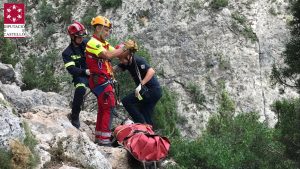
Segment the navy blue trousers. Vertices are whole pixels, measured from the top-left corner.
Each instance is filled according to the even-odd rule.
[[[72,109],[71,118],[74,120],[79,120],[79,114],[81,110],[81,107],[83,103],[84,96],[86,92],[86,87],[88,86],[88,82],[87,78],[83,77],[78,77],[73,80],[74,82],[75,90],[72,105]]]
[[[122,99],[122,103],[126,110],[132,118],[135,123],[145,123],[149,124],[153,126],[152,116],[153,114],[154,108],[156,104],[162,96],[162,92],[161,88],[157,87],[158,88],[149,88],[146,94],[141,96],[144,98],[142,100],[138,100],[138,98],[136,97],[134,92],[126,96]]]

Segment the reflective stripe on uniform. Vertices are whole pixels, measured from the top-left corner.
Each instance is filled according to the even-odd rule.
[[[75,88],[81,87],[85,87],[87,86],[83,83],[79,83],[77,84],[76,84]]]
[[[70,61],[72,62],[69,62],[64,65],[65,67],[66,68],[70,66],[75,66],[75,62],[74,61]]]
[[[82,57],[79,55],[72,55],[71,58],[75,60],[80,59]]]
[[[94,38],[91,38],[88,42],[86,47],[86,51],[93,54],[97,56],[105,49],[109,51],[112,51],[116,49],[112,46],[106,41],[104,42],[106,43],[103,43],[98,40]]]
[[[95,55],[98,56],[103,50],[104,49],[101,42],[94,38],[91,38],[88,42],[86,47],[86,51]]]
[[[102,144],[110,144],[111,143],[110,139],[105,139],[95,138],[95,142]]]
[[[95,131],[95,135],[98,136],[107,137],[111,137],[112,132],[111,134],[111,132],[107,132]]]

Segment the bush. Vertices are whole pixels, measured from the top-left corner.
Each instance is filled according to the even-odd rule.
[[[46,56],[38,57],[35,55],[30,55],[28,59],[25,61],[24,66],[24,70],[22,73],[23,77],[23,81],[26,85],[21,89],[26,90],[30,90],[36,88],[37,88],[46,92],[50,91],[57,92],[61,89],[60,88],[59,82],[60,83],[59,77],[55,77],[54,73],[55,71],[55,59],[57,55],[57,51],[51,51],[46,54]]]
[[[3,169],[11,169],[11,163],[10,161],[12,157],[11,151],[7,151],[1,148],[0,149],[0,168]]]
[[[12,54],[14,54],[17,47],[15,44],[16,43],[11,41],[13,40],[9,38],[0,38],[0,52],[1,50],[0,57],[0,62],[7,64],[9,64],[13,65],[13,67],[15,66],[18,61],[19,63],[19,58],[16,56],[12,56]],[[3,37],[4,35],[4,27],[3,18],[1,18],[0,21],[0,37]]]
[[[180,167],[187,168],[219,169],[230,169],[243,168],[254,169],[258,168],[287,169],[296,168],[293,162],[285,158],[284,153],[284,147],[280,142],[276,140],[276,134],[274,130],[268,128],[265,124],[258,122],[258,115],[255,113],[239,114],[235,119],[222,121],[217,119],[223,118],[220,116],[216,116],[209,120],[208,128],[217,127],[220,132],[216,133],[209,130],[204,133],[202,137],[194,141],[182,140],[172,140],[171,154]],[[214,121],[214,126],[210,126],[212,121]]]
[[[105,11],[106,9],[113,8],[115,9],[122,5],[122,0],[99,0],[100,5],[102,6],[102,10]]]
[[[169,137],[176,137],[180,135],[179,131],[175,124],[177,124],[179,119],[177,111],[177,100],[175,96],[175,93],[168,90],[168,89],[164,87],[163,88],[162,87],[163,93],[162,97],[157,104],[155,108],[154,120],[154,124],[156,128],[160,129],[162,132],[161,134],[165,135]]]
[[[24,141],[24,145],[27,147],[28,147],[32,154],[29,159],[29,163],[28,164],[29,168],[35,168],[39,162],[40,160],[40,159],[36,151],[35,152],[35,148],[38,143],[38,142],[35,138],[31,131],[30,130],[30,129],[27,123],[25,122],[23,123],[26,137],[25,137]]]
[[[29,129],[28,125],[27,123],[23,123],[26,136],[24,140],[24,144],[23,144],[17,140],[11,140],[10,143],[10,150],[7,151],[1,148],[0,149],[0,167],[1,169],[22,168],[35,168],[39,162],[39,157],[35,150],[35,146],[37,145],[37,141],[34,137]]]
[[[56,12],[54,8],[49,4],[45,1],[47,0],[43,0],[41,5],[38,8],[36,15],[37,22],[41,23],[44,27],[45,26],[50,23],[54,23],[55,21]]]
[[[215,9],[219,9],[225,7],[229,4],[228,0],[213,0],[210,4],[211,7]]]
[[[192,101],[197,104],[201,105],[205,105],[204,104],[206,101],[205,96],[199,87],[199,86],[196,85],[192,83],[189,83],[187,86],[187,90],[190,94],[192,97]]]
[[[97,9],[96,7],[92,6],[89,8],[87,8],[87,10],[85,12],[83,17],[82,17],[80,22],[89,30],[90,33],[92,30],[91,24],[92,18],[96,17]]]
[[[281,142],[285,145],[285,152],[288,157],[298,163],[298,167],[300,168],[300,129],[300,102],[300,101],[299,99],[291,100],[276,101],[273,105],[274,110],[278,117],[278,122],[275,127],[279,130],[280,134],[280,138]]]
[[[63,1],[63,2],[58,9],[58,13],[60,14],[60,18],[59,21],[62,21],[67,24],[70,24],[72,20],[72,7],[76,5],[78,2],[78,0],[65,0],[67,1]]]

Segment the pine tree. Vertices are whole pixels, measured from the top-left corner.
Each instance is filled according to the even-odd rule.
[[[286,43],[286,48],[284,52],[283,53],[284,61],[284,65],[283,67],[273,66],[272,77],[275,83],[279,83],[285,86],[297,88],[300,93],[300,0],[290,0],[291,6],[291,11],[293,16],[293,20],[290,22],[291,34],[291,38],[287,44]]]

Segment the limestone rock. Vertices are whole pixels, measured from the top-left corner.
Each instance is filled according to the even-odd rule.
[[[15,114],[13,112],[12,108],[6,105],[3,105],[1,99],[0,100],[0,144],[0,148],[3,148],[7,150],[9,149],[9,142],[12,138],[14,140],[18,140],[21,142],[24,140],[25,136],[25,132],[23,128],[22,123],[19,117]]]
[[[82,132],[71,125],[71,124],[67,118],[67,114],[69,113],[69,109],[49,107],[45,106],[39,106],[41,107],[36,107],[23,114],[22,115],[28,123],[32,131],[39,143],[37,147],[39,153],[41,152],[42,163],[50,162],[49,155],[54,151],[58,151],[62,148],[63,156],[72,159],[76,161],[86,168],[90,167],[102,169],[107,169],[111,168],[111,165],[104,156],[99,150],[97,145],[91,140],[86,132]]]
[[[35,106],[42,105],[54,106],[63,107],[68,107],[68,103],[66,98],[56,93],[50,92],[45,93],[40,90],[37,89],[25,91],[21,91],[20,87],[19,86],[3,84],[0,83],[0,90],[7,99],[18,111],[19,112],[24,112]]]

